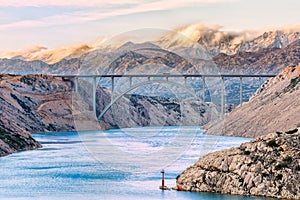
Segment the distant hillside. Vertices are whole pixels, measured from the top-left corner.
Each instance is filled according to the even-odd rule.
[[[224,71],[233,73],[237,72],[256,73],[277,73],[282,70],[286,66],[293,65],[297,65],[300,60],[300,41],[299,39],[281,48],[269,48],[259,49],[258,51],[246,52],[242,51],[232,55],[220,54],[214,57],[213,60],[217,66],[220,66],[221,70]]]
[[[262,134],[278,131],[282,131],[292,129],[300,126],[300,103],[299,99],[300,95],[300,65],[296,66],[290,66],[284,69],[280,74],[266,82],[260,87],[250,100],[249,102],[245,103],[240,107],[235,108],[232,112],[225,115],[224,120],[220,122],[211,123],[205,126],[207,134],[224,135],[231,135],[247,137],[254,137],[259,136]]]

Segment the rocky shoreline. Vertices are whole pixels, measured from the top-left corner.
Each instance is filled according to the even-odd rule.
[[[195,192],[215,192],[220,193],[253,196],[263,196],[277,198],[296,199],[300,199],[300,135],[300,128],[284,132],[278,132],[258,137],[250,142],[244,143],[238,147],[211,153],[199,159],[197,163],[187,169],[177,177],[177,189]]]
[[[0,127],[0,157],[3,156],[19,151],[26,150],[31,150],[42,147],[41,144],[32,138],[29,132],[14,132],[10,130],[6,130]]]

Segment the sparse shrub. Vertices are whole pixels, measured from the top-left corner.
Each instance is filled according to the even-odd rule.
[[[247,150],[245,151],[244,152],[245,155],[250,155],[251,152]]]
[[[12,94],[10,94],[12,98],[16,100],[21,107],[22,107],[25,112],[31,112],[31,108],[28,106],[27,106],[25,102],[24,102],[15,95],[11,93]]]
[[[272,147],[276,147],[280,146],[277,144],[275,139],[274,139],[272,140],[271,140],[267,142],[267,146]]]
[[[292,161],[292,157],[290,156],[288,156],[284,158],[283,161],[289,163],[293,162]]]
[[[293,134],[299,131],[297,130],[299,129],[292,129],[294,130],[290,130],[285,133],[287,134]]]
[[[33,85],[33,84],[36,80],[37,79],[33,76],[23,76],[20,78],[20,82],[22,82],[28,85]]]
[[[281,147],[279,147],[278,151],[284,152],[283,151],[285,150]]]
[[[292,79],[291,79],[290,83],[288,87],[289,88],[291,89],[295,87],[298,83],[299,81],[300,83],[300,76],[297,77]]]
[[[283,162],[279,163],[279,164],[275,166],[275,170],[279,170],[288,166],[288,164],[286,162]]]
[[[268,177],[270,175],[264,172],[262,174],[263,177]]]
[[[284,177],[283,176],[282,174],[278,174],[276,177],[276,180],[280,180]]]
[[[300,171],[300,165],[297,165],[295,168],[296,171]]]
[[[270,164],[272,164],[276,162],[275,158],[274,160],[273,158],[270,162]]]

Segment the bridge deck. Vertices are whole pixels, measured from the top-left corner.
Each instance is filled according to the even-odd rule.
[[[91,78],[95,77],[97,78],[104,77],[102,78],[121,77],[225,77],[223,78],[230,77],[236,77],[249,78],[253,77],[262,78],[269,78],[277,76],[273,74],[228,74],[140,74],[142,75],[134,74],[126,74],[122,75],[118,74],[114,75],[115,74],[105,75],[84,75],[78,74],[80,75],[54,75],[52,76],[57,77],[76,78],[74,77],[81,78]]]

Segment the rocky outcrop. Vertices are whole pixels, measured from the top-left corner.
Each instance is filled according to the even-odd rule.
[[[251,73],[256,73],[269,74],[278,73],[287,66],[292,65],[297,65],[300,60],[300,41],[299,39],[281,48],[262,48],[256,51],[242,51],[232,55],[228,55],[223,53],[218,55],[213,58],[213,60],[216,64],[216,65],[220,66],[220,70],[224,72],[237,73],[241,73],[245,72],[250,74]]]
[[[51,76],[35,75],[22,76],[4,75],[0,75],[0,107],[1,111],[0,116],[0,157],[17,151],[33,149],[41,147],[41,145],[31,137],[30,133],[35,132],[73,130],[70,99],[70,82],[66,82],[56,79]]]
[[[265,133],[288,130],[300,126],[300,103],[299,99],[300,93],[300,65],[296,66],[290,66],[286,68],[278,75],[263,84],[252,97],[249,102],[243,104],[232,111],[232,112],[225,115],[223,121],[212,122],[205,126],[206,132],[208,134],[223,135],[231,135],[247,137],[254,137],[259,136]]]
[[[65,131],[72,130],[75,128],[72,124],[73,118],[72,119],[71,89],[72,89],[70,81],[63,81],[52,76],[38,75],[17,76],[7,75],[2,75],[0,79],[0,105],[1,109],[0,120],[0,125],[15,132],[20,132],[20,128],[24,131],[34,132],[55,131]]]
[[[177,177],[177,188],[188,191],[199,192],[212,192],[232,194],[243,195],[255,195],[279,198],[296,199],[300,199],[300,145],[300,128],[283,133],[281,132],[273,133],[259,137],[249,142],[242,144],[238,147],[211,153],[199,159],[197,163],[187,169]]]
[[[31,137],[29,132],[28,131],[20,130],[20,132],[16,132],[11,130],[7,130],[3,127],[0,127],[0,157],[3,156],[19,151],[26,150],[30,150],[38,148],[42,147],[41,146],[41,145]]]

